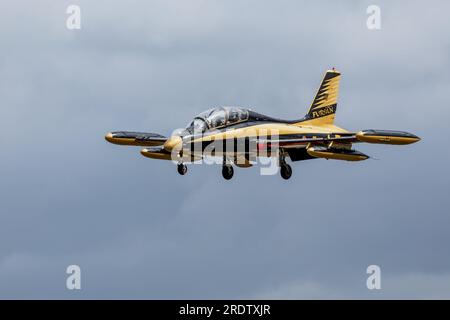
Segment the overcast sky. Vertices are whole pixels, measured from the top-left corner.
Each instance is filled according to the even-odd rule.
[[[450,225],[448,124],[450,119],[450,3],[446,1],[346,1],[223,1],[200,0],[180,1],[43,1],[0,1],[0,194],[0,298],[434,298],[450,298]],[[376,128],[405,130],[419,135],[423,141],[410,146],[356,145],[357,149],[378,159],[358,163],[318,160],[293,163],[293,177],[287,182],[278,176],[260,176],[258,168],[236,170],[232,181],[222,179],[220,166],[190,166],[187,176],[179,176],[173,163],[142,158],[138,148],[113,146],[104,140],[105,133],[116,130],[134,130],[170,134],[173,129],[185,126],[195,114],[216,105],[240,105],[279,118],[297,118],[305,115],[325,70],[334,66],[343,73],[336,122],[348,130]],[[382,267],[382,290],[366,289],[366,267],[374,263]],[[78,264],[82,271],[82,290],[66,290],[66,266]],[[66,7],[72,3],[81,7],[81,30],[66,29]],[[381,7],[381,30],[368,30],[366,8],[373,3]]]

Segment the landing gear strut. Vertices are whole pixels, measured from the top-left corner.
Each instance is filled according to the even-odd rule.
[[[224,179],[229,180],[233,177],[234,171],[234,170],[231,164],[228,164],[225,157],[224,158],[222,170],[222,175]]]
[[[180,162],[177,166],[177,170],[180,175],[185,175],[187,172],[187,166],[185,164],[181,163]]]
[[[280,156],[280,174],[283,179],[288,180],[292,175],[292,169],[290,165],[286,163],[284,156]]]

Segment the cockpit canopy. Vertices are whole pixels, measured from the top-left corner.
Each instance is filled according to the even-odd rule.
[[[196,116],[186,129],[191,133],[202,133],[206,131],[223,127],[231,125],[236,123],[243,122],[248,120],[249,114],[248,110],[242,108],[236,107],[221,107],[207,110],[203,112]]]

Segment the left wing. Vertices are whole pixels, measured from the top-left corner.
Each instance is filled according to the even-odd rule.
[[[321,158],[352,161],[358,161],[368,159],[368,156],[355,150],[351,150],[352,143],[359,142],[355,133],[347,133],[331,134],[318,133],[314,134],[304,134],[285,136],[281,135],[276,139],[258,140],[257,145],[258,149],[267,146],[268,149],[279,148],[283,150],[288,154],[292,161],[297,161],[317,158]]]
[[[258,139],[258,143],[263,143],[272,144],[277,143],[279,147],[288,148],[296,148],[308,145],[309,144],[313,145],[315,144],[322,145],[331,143],[338,144],[348,144],[361,142],[381,144],[400,145],[414,143],[421,140],[419,137],[406,131],[380,130],[375,130],[371,129],[369,130],[363,130],[356,133],[351,133],[327,134],[321,133],[286,135],[280,135],[278,139],[275,140],[271,139],[264,140]]]
[[[309,144],[322,144],[330,142],[348,144],[360,141],[357,138],[355,133],[342,133],[340,134],[324,134],[292,135],[286,136],[280,135],[278,139],[258,139],[257,142],[258,144],[272,146],[276,146],[287,149],[290,148],[294,148],[305,147]]]

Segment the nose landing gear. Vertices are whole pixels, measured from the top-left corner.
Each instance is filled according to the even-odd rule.
[[[185,164],[181,163],[180,162],[177,166],[177,170],[180,175],[185,175],[187,172],[187,166]]]

